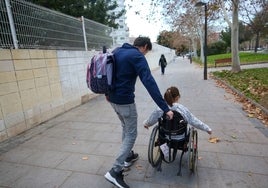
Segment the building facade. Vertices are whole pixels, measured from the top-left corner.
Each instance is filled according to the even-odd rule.
[[[118,24],[118,28],[114,30],[112,34],[114,46],[121,46],[123,43],[128,42],[129,42],[129,29],[126,23],[126,15],[124,14],[119,18],[115,20],[115,24],[116,23]],[[113,11],[118,12],[119,12],[123,9],[125,9],[125,1],[123,0],[117,0],[118,7]]]

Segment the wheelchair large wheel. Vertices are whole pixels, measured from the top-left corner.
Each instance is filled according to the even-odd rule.
[[[198,137],[197,130],[196,130],[192,128],[191,127],[190,131],[188,147],[188,167],[190,171],[190,172],[195,173],[197,168],[198,156]]]
[[[151,167],[155,167],[159,164],[161,160],[161,154],[160,147],[158,141],[159,143],[159,131],[158,126],[155,126],[152,131],[150,138],[148,150],[148,157],[149,163],[153,166]]]

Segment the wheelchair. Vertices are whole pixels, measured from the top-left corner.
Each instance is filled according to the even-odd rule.
[[[179,149],[181,152],[179,164],[179,169],[177,175],[182,177],[181,168],[182,164],[182,160],[184,153],[187,153],[188,167],[190,173],[195,173],[197,169],[198,153],[198,137],[197,130],[193,127],[188,128],[187,123],[179,112],[173,111],[174,115],[172,120],[169,120],[164,114],[158,121],[158,125],[153,128],[150,138],[149,142],[148,153],[148,160],[152,167],[157,169],[157,171],[162,171],[162,161],[169,163],[173,162],[176,158],[177,152]]]

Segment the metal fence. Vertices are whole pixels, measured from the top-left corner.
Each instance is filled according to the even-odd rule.
[[[41,49],[60,49],[77,50],[100,49],[104,46],[111,47],[113,44],[113,40],[112,36],[113,30],[111,27],[89,20],[82,17],[78,18],[73,17],[42,7],[33,4],[22,0],[0,0],[0,48]]]

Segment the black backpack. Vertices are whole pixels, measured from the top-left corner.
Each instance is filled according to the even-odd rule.
[[[165,133],[166,134],[171,136],[185,134],[183,133],[187,133],[187,122],[179,112],[175,111],[173,111],[173,119],[169,120],[165,113],[160,119],[159,117],[159,123],[160,127]]]

